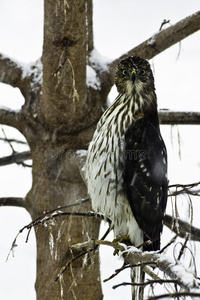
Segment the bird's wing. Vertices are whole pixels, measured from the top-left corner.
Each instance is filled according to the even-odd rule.
[[[134,126],[127,131],[125,137],[125,149],[124,158],[125,162],[124,173],[124,186],[133,213],[140,228],[142,229],[146,236],[152,240],[159,240],[163,225],[164,212],[166,207],[167,199],[167,157],[166,148],[160,133],[159,126],[155,126],[149,121],[145,119],[141,119],[135,122]]]

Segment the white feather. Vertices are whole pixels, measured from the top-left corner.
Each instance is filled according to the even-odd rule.
[[[124,134],[122,135],[116,136],[115,132],[118,122],[112,122],[113,114],[109,115],[109,111],[106,111],[99,122],[91,143],[90,142],[86,164],[86,176],[88,187],[88,192],[92,200],[92,206],[95,211],[103,214],[105,218],[110,218],[113,224],[115,237],[123,236],[128,234],[132,243],[136,246],[140,245],[143,241],[143,235],[134,217],[126,195],[123,190],[123,173],[124,159],[123,155],[124,151]],[[125,97],[121,96],[121,104],[115,107],[115,116],[119,111],[119,120],[121,115],[120,109]],[[126,124],[127,119],[131,120],[133,116],[130,109],[125,117],[123,124]],[[122,155],[115,157],[117,146],[120,150]],[[109,136],[104,134],[108,127],[110,126],[111,133]],[[126,129],[124,128],[124,133]]]

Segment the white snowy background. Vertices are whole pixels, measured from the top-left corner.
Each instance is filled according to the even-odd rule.
[[[200,6],[199,0],[122,0],[94,0],[94,39],[95,47],[102,55],[114,59],[150,37],[159,30],[160,25],[164,19],[170,20],[170,24],[174,24],[178,21],[199,10]],[[160,54],[150,61],[154,70],[155,82],[159,108],[166,108],[178,110],[200,111],[200,31]],[[28,300],[36,300],[34,285],[36,270],[36,260],[35,238],[32,232],[28,244],[25,244],[26,235],[19,236],[18,245],[15,251],[15,257],[10,256],[7,263],[6,259],[13,240],[18,231],[31,220],[27,212],[23,209],[10,207],[8,208],[0,207],[0,299],[9,300],[13,299]],[[0,0],[0,52],[12,57],[16,60],[27,63],[38,59],[42,53],[43,31],[43,0]],[[199,136],[200,126],[161,126],[162,134],[168,149],[169,169],[169,175],[170,183],[187,183],[199,181],[200,177],[200,149]],[[0,167],[0,197],[8,196],[16,196],[21,197],[25,196],[31,186],[31,169],[15,165]],[[103,284],[104,300],[115,299],[130,299],[130,289],[126,287],[121,287],[116,290],[111,289],[113,285],[124,281],[129,281],[128,274],[123,273],[111,282]],[[24,102],[19,90],[0,83],[0,106],[5,106],[18,110]],[[105,247],[101,249],[102,257],[102,279],[108,278],[116,268],[121,266],[122,262],[113,257],[113,250]],[[178,204],[179,212],[181,217],[189,222],[188,202],[185,197],[180,197]],[[200,207],[199,198],[193,200],[194,206],[194,217],[193,224],[200,227],[199,214]],[[16,130],[3,125],[7,138],[24,139]],[[0,158],[13,153],[8,144],[0,142]],[[172,235],[169,230],[164,229],[162,240],[164,246]],[[200,264],[199,245],[196,245],[195,256],[198,270]],[[21,152],[27,148],[13,143],[14,149]],[[113,102],[117,91],[113,88],[109,97]],[[0,126],[0,137],[4,136]],[[171,213],[170,204],[167,211]],[[180,146],[178,140],[180,134]]]

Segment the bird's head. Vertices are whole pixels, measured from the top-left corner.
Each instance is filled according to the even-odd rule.
[[[150,89],[154,91],[155,90],[154,85],[154,80],[150,65],[147,60],[144,59],[139,57],[133,56],[131,56],[127,58],[120,61],[116,70],[115,78],[115,82],[118,92],[122,94],[126,94],[133,95],[133,93],[141,94],[148,91]]]

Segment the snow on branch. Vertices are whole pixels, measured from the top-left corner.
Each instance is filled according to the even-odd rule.
[[[12,109],[6,108],[0,108],[0,123],[1,125],[5,125],[13,127],[19,130],[19,131],[23,131],[22,130],[24,126],[24,119],[20,111],[10,110]]]
[[[69,266],[77,259],[90,252],[94,252],[97,248],[100,245],[113,247],[116,253],[122,257],[124,261],[122,268],[116,270],[114,274],[109,277],[106,281],[111,279],[127,268],[131,268],[141,266],[146,273],[152,278],[151,283],[148,279],[144,284],[144,286],[154,283],[173,283],[181,287],[181,292],[197,294],[200,294],[200,282],[193,274],[187,271],[179,259],[181,251],[180,251],[178,259],[169,257],[163,253],[164,248],[159,252],[142,252],[138,249],[132,246],[128,248],[126,245],[115,242],[106,241],[105,238],[110,230],[110,226],[104,235],[101,240],[91,239],[82,243],[79,243],[71,246],[71,251],[74,251],[75,254],[72,260],[69,260],[60,270],[55,280],[55,283]],[[77,206],[83,205],[89,201],[89,198],[85,199],[82,199],[73,204],[57,208],[51,211],[44,212],[44,214],[21,229],[14,240],[11,249],[12,252],[18,236],[27,228],[28,232],[26,241],[27,243],[30,232],[32,228],[41,224],[45,224],[48,225],[48,221],[52,221],[52,219],[65,216],[97,218],[103,219],[103,216],[91,212],[85,213],[73,211],[64,211],[67,209]],[[13,198],[0,198],[0,205],[10,205],[20,203],[17,205],[22,207],[23,199]],[[188,224],[184,224],[185,228],[181,229],[181,222],[178,221],[180,225],[178,230],[184,230],[192,234],[193,234],[195,229]],[[163,274],[163,279],[157,275],[151,267],[159,269]],[[181,250],[183,251],[190,236],[187,235],[185,242],[182,246]],[[118,286],[125,284],[127,283],[123,283]]]
[[[176,280],[178,285],[185,290],[189,291],[195,289],[199,289],[200,284],[198,280],[194,277],[194,275],[186,270],[182,264],[178,261],[176,262],[166,255],[157,253],[155,252],[141,252],[137,249],[133,247],[131,247],[123,252],[122,253],[126,265],[130,265],[145,264],[150,262],[160,270],[171,279]]]
[[[86,242],[76,244],[71,246],[71,250],[84,250],[84,254],[88,251],[88,252],[96,249],[96,246],[101,245],[112,246],[115,250],[114,254],[118,253],[123,257],[124,261],[124,265],[113,274],[109,278],[103,281],[107,281],[118,275],[119,273],[127,268],[132,268],[142,266],[144,272],[145,272],[153,278],[152,283],[160,283],[160,284],[168,282],[177,284],[185,291],[197,292],[200,294],[199,288],[200,284],[199,280],[191,273],[187,271],[183,265],[178,261],[172,260],[169,256],[156,252],[141,252],[136,248],[132,246],[127,248],[127,246],[113,242],[106,241],[102,240],[93,240],[93,239]],[[157,276],[147,265],[159,268],[158,269],[163,272],[164,276],[168,276],[169,279],[164,280]],[[66,270],[69,265],[69,261],[60,271],[56,280],[57,281],[58,277]],[[132,285],[136,283],[123,283],[115,287],[128,284]],[[144,284],[145,286],[151,283],[147,280]],[[79,258],[81,254],[76,257]],[[88,249],[86,252],[85,249]]]
[[[13,127],[17,129],[23,134],[24,129],[25,127],[26,121],[24,116],[21,111],[12,110],[6,107],[0,107],[0,123],[1,125],[5,125]]]
[[[12,86],[13,87],[19,87],[20,89],[21,83],[20,85],[23,71],[22,66],[20,66],[20,64],[10,58],[7,57],[2,54],[0,54],[0,82],[8,84]]]
[[[23,64],[14,59],[2,54],[0,54],[0,82],[11,85],[13,87],[18,87],[25,98],[26,99],[31,91],[33,92],[37,92],[41,89],[42,81],[42,64],[40,59],[33,63],[27,64]]]

